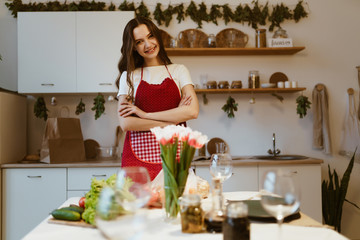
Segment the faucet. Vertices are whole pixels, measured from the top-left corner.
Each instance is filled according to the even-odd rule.
[[[278,155],[278,153],[279,155],[281,151],[278,149],[276,149],[276,146],[275,133],[273,133],[273,150],[269,149],[268,152],[270,154],[274,156],[274,157]]]

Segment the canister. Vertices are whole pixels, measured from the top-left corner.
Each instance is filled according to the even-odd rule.
[[[259,88],[260,86],[259,71],[255,70],[253,70],[249,72],[248,84],[248,88],[253,88],[251,89]]]
[[[255,44],[256,48],[265,48],[266,46],[266,29],[256,29],[255,40]]]
[[[223,226],[223,240],[249,240],[250,230],[250,224],[248,218],[248,209],[247,205],[243,202],[238,201],[240,202],[233,202],[229,203],[227,207],[225,221],[224,219]]]

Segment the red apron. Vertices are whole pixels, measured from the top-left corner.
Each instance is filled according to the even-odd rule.
[[[160,146],[155,137],[150,131],[128,131],[126,134],[122,156],[122,167],[131,166],[141,166],[147,168],[152,181],[154,179],[162,168],[160,154]],[[150,84],[143,80],[143,68],[141,71],[141,79],[135,98],[135,105],[142,110],[146,112],[156,112],[163,111],[175,108],[179,105],[181,98],[179,89],[171,76],[170,72],[168,70],[169,76],[160,84]]]

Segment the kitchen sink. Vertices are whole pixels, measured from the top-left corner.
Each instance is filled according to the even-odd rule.
[[[298,160],[307,159],[308,157],[301,155],[275,155],[277,156],[269,155],[257,155],[259,156],[255,156],[251,157],[254,159],[267,160]]]

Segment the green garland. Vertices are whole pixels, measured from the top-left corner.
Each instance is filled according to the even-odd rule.
[[[151,18],[151,14],[160,27],[163,23],[167,27],[173,19],[174,14],[179,24],[188,17],[197,24],[198,28],[202,28],[203,22],[211,22],[217,25],[219,19],[223,19],[226,25],[231,22],[246,24],[257,30],[258,25],[265,26],[267,22],[270,23],[269,31],[273,31],[275,27],[279,27],[285,20],[293,20],[297,23],[301,19],[309,16],[303,5],[303,0],[299,0],[294,9],[291,9],[283,3],[274,5],[270,8],[268,2],[264,5],[260,5],[257,0],[252,2],[252,7],[247,4],[239,4],[234,10],[226,3],[222,5],[218,4],[213,4],[209,7],[203,2],[197,5],[193,0],[186,8],[183,3],[173,6],[169,4],[167,8],[163,11],[161,3],[157,3],[155,10],[152,14],[143,1],[136,7],[134,2],[123,1],[117,8],[113,3],[107,6],[104,2],[87,1],[73,2],[66,2],[52,1],[44,3],[31,2],[27,4],[23,3],[22,0],[8,0],[5,4],[15,18],[16,18],[19,11],[73,11],[116,11],[116,9],[123,11],[135,11],[135,15]]]

